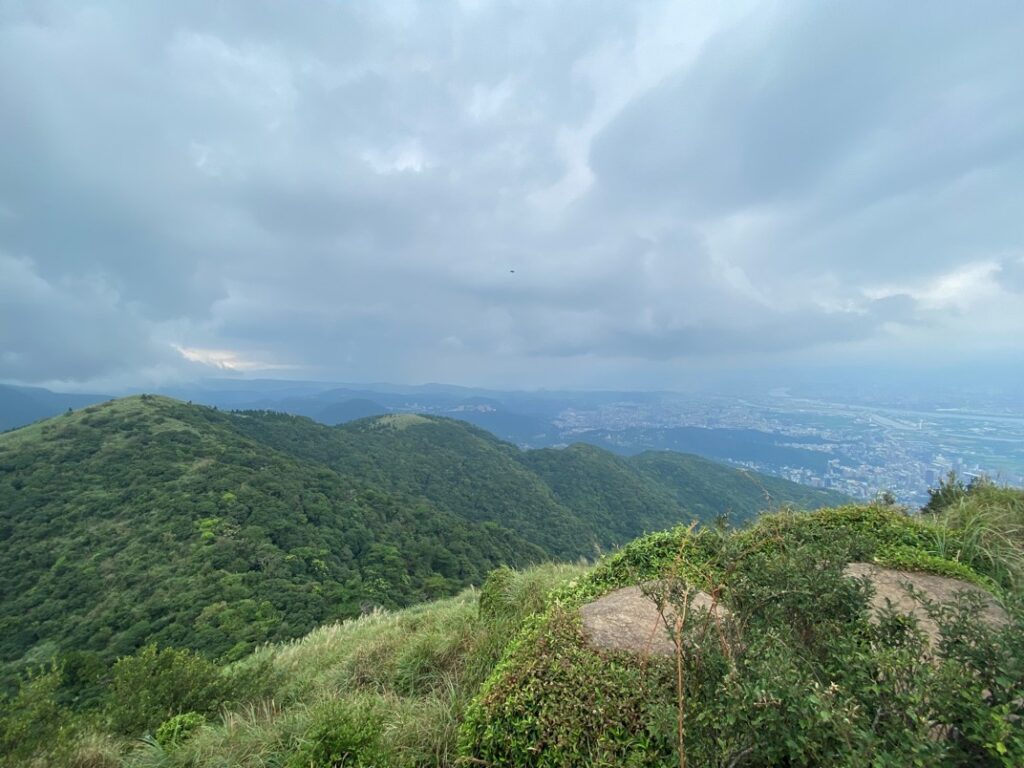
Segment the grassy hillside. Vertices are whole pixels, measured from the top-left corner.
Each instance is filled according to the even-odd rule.
[[[869,765],[1014,766],[1024,764],[1024,607],[1018,585],[1006,576],[1005,562],[971,546],[971,534],[945,515],[916,521],[894,508],[851,506],[804,515],[772,514],[745,531],[677,530],[640,539],[550,596],[547,607],[519,633],[467,711],[460,732],[460,757],[471,764],[533,766],[615,765],[672,766],[854,766]],[[911,617],[893,612],[869,621],[870,586],[842,574],[847,562],[864,560],[909,570],[934,572],[985,585],[1009,610],[1009,624],[991,627],[978,619],[978,605],[966,599],[955,605],[927,609],[942,631],[934,647]],[[625,651],[597,650],[585,640],[578,607],[617,588],[654,581],[665,585],[649,589],[650,597],[680,619],[660,628],[676,643],[676,655],[643,657]],[[692,605],[698,588],[729,611],[723,619]],[[1006,507],[990,505],[984,516],[997,528],[1006,522]],[[1007,490],[1002,497],[1024,501],[1024,492]]]
[[[155,768],[159,766],[279,766],[289,768],[316,766],[405,766],[454,765],[461,716],[523,620],[543,609],[549,590],[586,573],[585,567],[547,564],[523,572],[499,571],[483,612],[476,590],[392,613],[376,612],[350,621],[325,625],[300,639],[263,648],[238,661],[218,669],[187,658],[170,659],[162,652],[128,659],[115,666],[102,684],[95,709],[77,714],[64,704],[68,675],[54,671],[35,677],[0,713],[0,766],[70,766]],[[144,692],[136,691],[122,700],[117,694],[140,676],[145,674]],[[180,712],[178,728],[159,727]]]
[[[1024,621],[1019,588],[1003,567],[1003,552],[972,546],[972,532],[955,522],[957,499],[924,519],[911,518],[895,507],[853,506],[807,514],[775,513],[740,531],[682,528],[641,538],[593,567],[545,565],[518,572],[500,568],[481,590],[391,613],[381,612],[317,629],[303,639],[269,646],[224,667],[203,666],[198,659],[150,650],[122,660],[95,684],[91,709],[74,711],[67,694],[82,684],[64,667],[30,679],[0,717],[0,743],[9,753],[0,765],[61,765],[100,768],[168,768],[356,766],[679,766],[681,746],[691,765],[726,766],[900,765],[1015,766],[1024,758],[1019,718],[1024,712]],[[576,607],[622,585],[680,575],[691,585],[714,589],[736,618],[720,630],[698,611],[681,627],[682,661],[591,649],[581,637]],[[955,575],[987,586],[1010,610],[1011,624],[991,631],[974,619],[969,602],[939,617],[945,632],[939,649],[930,649],[906,616],[869,623],[865,583],[841,577],[842,567],[853,558]],[[981,493],[976,489],[961,499],[980,506],[990,534],[1018,530],[1024,492]],[[686,590],[661,598],[678,605]]]

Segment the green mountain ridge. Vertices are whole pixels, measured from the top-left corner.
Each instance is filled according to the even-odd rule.
[[[523,566],[549,558],[574,559],[622,544],[645,531],[725,512],[750,516],[765,500],[747,474],[693,457],[679,457],[679,470],[660,479],[644,456],[629,461],[588,446],[525,452],[461,421],[396,413],[330,428],[304,418],[259,412],[226,413],[155,396],[138,396],[97,405],[0,435],[0,655],[6,674],[69,652],[89,652],[106,661],[151,641],[198,650],[217,658],[234,659],[260,643],[300,636],[319,624],[358,615],[374,606],[393,608],[457,592],[499,565]],[[820,507],[834,496],[763,476],[777,501]],[[686,472],[717,478],[706,484]]]
[[[261,413],[240,428],[267,444],[396,490],[430,499],[469,519],[493,521],[512,528],[560,557],[594,556],[596,548],[618,547],[640,534],[694,519],[707,521],[724,514],[736,522],[750,519],[764,509],[787,504],[803,508],[815,508],[845,501],[845,496],[744,470],[740,470],[697,456],[666,451],[649,452],[625,458],[582,442],[563,449],[522,450],[471,424],[442,417],[397,414],[355,421],[332,429],[285,413]],[[393,462],[395,452],[401,454],[401,463]]]

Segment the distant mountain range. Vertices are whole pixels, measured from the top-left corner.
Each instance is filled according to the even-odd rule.
[[[95,405],[0,435],[0,659],[7,673],[67,652],[88,652],[104,658],[129,653],[147,641],[194,648],[221,658],[235,658],[260,642],[298,636],[329,620],[356,615],[374,606],[396,607],[457,591],[500,564],[519,566],[542,560],[591,557],[649,530],[724,515],[740,521],[778,504],[817,507],[841,501],[839,496],[686,455],[660,451],[627,458],[590,446],[524,451],[462,421],[396,412],[330,427],[302,417],[255,410],[231,413],[147,394]]]
[[[586,442],[622,455],[634,455],[648,449],[666,449],[692,453],[721,461],[772,466],[806,467],[821,471],[830,457],[823,452],[789,445],[793,441],[763,430],[637,425],[626,414],[613,430],[586,428],[572,422],[572,416],[609,408],[658,413],[663,398],[672,393],[644,392],[497,391],[435,384],[412,386],[385,384],[340,384],[298,381],[213,379],[157,391],[180,400],[231,410],[269,410],[304,416],[331,426],[366,417],[391,413],[427,413],[467,421],[523,448],[562,447],[574,442]],[[75,408],[111,398],[103,395],[67,395],[31,388],[0,386],[0,429],[10,429]]]
[[[59,414],[70,408],[74,409],[111,399],[105,395],[55,393],[44,388],[11,386],[0,384],[0,431],[12,429]]]

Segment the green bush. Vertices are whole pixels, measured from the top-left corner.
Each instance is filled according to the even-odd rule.
[[[160,746],[167,748],[180,743],[188,739],[200,728],[206,723],[206,718],[201,714],[194,712],[186,712],[169,718],[158,727],[155,734],[155,740]]]
[[[943,558],[936,548],[937,523],[912,518],[895,508],[872,505],[846,507],[805,515],[787,513],[768,516],[746,531],[678,530],[641,539],[600,565],[587,577],[556,592],[546,613],[527,623],[467,711],[460,733],[461,755],[482,764],[529,766],[623,765],[681,765],[721,766],[914,765],[985,766],[1024,764],[1024,739],[1020,725],[1024,712],[1024,627],[1020,605],[1007,593],[1012,620],[1005,628],[992,628],[979,619],[979,603],[929,608],[942,633],[939,648],[932,648],[913,618],[890,612],[869,623],[870,584],[843,576],[850,561],[881,561],[956,576],[995,589],[993,581],[964,562]],[[581,633],[577,606],[616,587],[664,579],[648,592],[679,615],[697,588],[717,596],[732,614],[719,623],[706,612],[690,612],[674,636],[681,651],[675,659],[642,658],[588,648]],[[995,573],[991,564],[979,563],[985,574]]]
[[[341,699],[326,702],[313,709],[311,723],[288,762],[286,768],[351,768],[374,767],[386,765],[386,754],[381,743],[382,712],[380,706],[371,698]]]
[[[52,753],[66,737],[65,726],[67,712],[59,705],[57,696],[61,683],[62,671],[54,666],[47,669],[30,671],[22,681],[15,697],[4,702],[0,714],[0,765],[20,766],[34,756]]]
[[[120,734],[137,736],[153,729],[170,718],[183,713],[213,714],[230,698],[230,692],[218,666],[196,653],[185,649],[162,648],[152,644],[141,649],[137,654],[121,658],[114,664],[105,711],[113,730]]]

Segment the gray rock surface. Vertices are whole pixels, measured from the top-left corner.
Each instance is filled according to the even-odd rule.
[[[975,585],[960,580],[933,574],[892,569],[879,566],[869,563],[855,562],[849,564],[844,571],[847,576],[858,578],[866,577],[876,590],[871,601],[871,607],[875,616],[886,607],[888,601],[897,612],[916,617],[921,628],[933,644],[939,639],[939,629],[918,601],[913,598],[907,588],[908,583],[930,600],[942,604],[955,604],[960,592],[979,595],[985,605],[980,619],[994,626],[1003,625],[1009,620],[1006,612],[987,591]]]
[[[589,643],[595,648],[630,651],[644,655],[674,655],[675,647],[666,627],[674,624],[675,615],[667,610],[665,618],[660,613],[654,599],[644,594],[640,585],[616,590],[580,608],[584,633]],[[712,596],[699,591],[690,601],[690,610],[712,610],[713,604]],[[718,604],[714,608],[721,617],[729,612]]]

